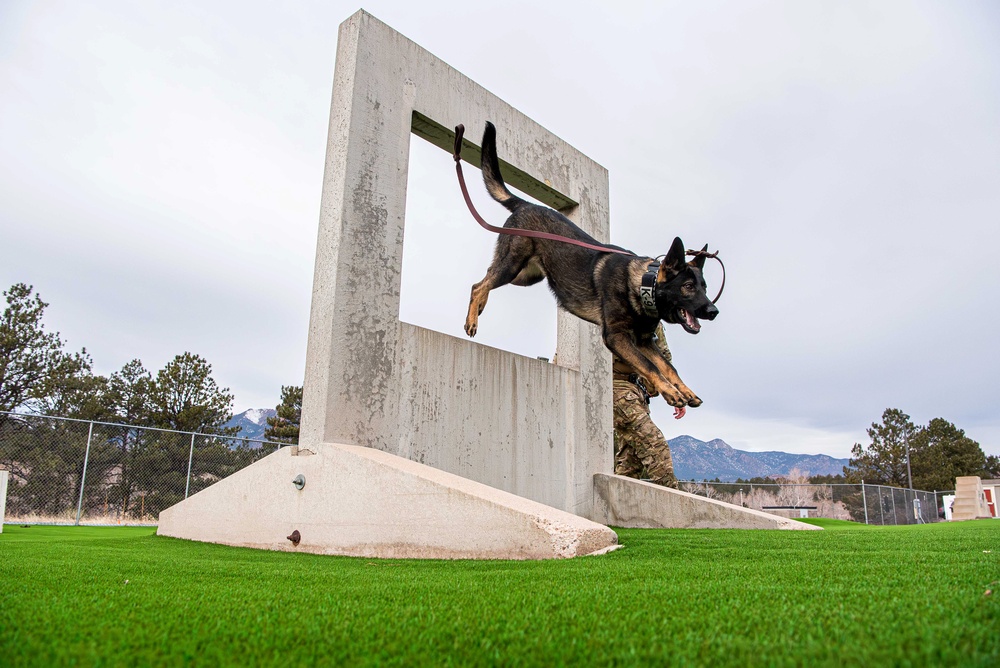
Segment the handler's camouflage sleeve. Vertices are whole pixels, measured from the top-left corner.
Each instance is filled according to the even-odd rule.
[[[672,362],[672,355],[668,347],[662,324],[662,321],[657,327],[654,333],[654,344],[660,351],[668,362]]]
[[[613,384],[614,412],[615,474],[649,480],[659,484],[672,486],[676,484],[669,447],[662,433],[650,418],[649,407],[640,389],[633,383],[623,380],[615,380]]]

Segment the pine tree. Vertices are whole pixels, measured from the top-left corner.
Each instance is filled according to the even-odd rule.
[[[978,442],[966,436],[964,430],[941,418],[936,418],[931,420],[927,427],[920,430],[911,440],[911,459],[914,488],[929,490],[954,489],[955,478],[961,476],[988,476],[986,457]]]
[[[303,390],[302,386],[281,386],[281,403],[276,406],[277,416],[267,418],[268,427],[263,435],[266,440],[297,444],[299,439],[299,429],[301,418],[302,396]]]
[[[156,507],[156,490],[147,490],[150,481],[171,476],[161,451],[171,449],[162,445],[172,440],[160,433],[127,426],[116,427],[102,426],[100,448],[95,451],[97,463],[103,464],[106,469],[115,471],[115,483],[108,488],[106,498],[113,507],[121,509],[123,513],[135,512],[135,497],[141,493],[149,493],[151,511]],[[110,416],[109,421],[125,425],[148,426],[153,416],[152,398],[154,387],[152,376],[139,359],[133,359],[108,378],[102,400]],[[140,507],[144,510],[145,502],[144,498]]]
[[[872,443],[866,447],[856,443],[852,448],[852,456],[848,467],[844,467],[844,474],[848,482],[879,484],[907,487],[909,483],[907,472],[906,449],[908,442],[916,434],[916,429],[910,420],[910,416],[897,409],[886,409],[882,416],[882,423],[873,423],[867,431]]]
[[[59,333],[46,331],[42,321],[47,304],[27,285],[19,282],[3,293],[8,304],[0,319],[0,411],[21,411],[93,420],[104,414],[99,397],[106,379],[91,374],[91,361],[84,348],[78,353],[65,353]],[[86,437],[86,425],[74,422],[33,421],[0,413],[0,467],[10,472],[18,491],[13,500],[20,512],[59,513],[78,495],[82,456],[80,439]]]
[[[63,351],[63,343],[58,332],[47,332],[41,320],[48,305],[35,293],[32,287],[19,282],[3,293],[8,304],[0,320],[0,411],[30,410],[34,412],[52,412],[66,416],[74,416],[86,409],[86,392],[95,390],[99,383],[90,375],[91,361],[85,350],[70,354]],[[0,414],[0,427],[7,420],[7,416]]]
[[[223,424],[231,418],[234,397],[227,388],[220,388],[211,375],[212,366],[201,356],[186,352],[177,356],[157,373],[151,396],[152,420],[155,426],[174,430],[224,435],[235,435],[239,428],[223,428]]]
[[[140,359],[133,359],[120,370],[111,374],[106,383],[102,400],[109,412],[114,417],[111,421],[129,425],[149,425],[153,413],[152,400],[154,385],[151,373],[143,365]]]
[[[987,479],[996,479],[1000,478],[1000,456],[994,455],[987,455],[985,470]]]

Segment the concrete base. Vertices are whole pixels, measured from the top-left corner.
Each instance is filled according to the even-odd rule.
[[[617,546],[617,536],[611,529],[578,516],[372,448],[326,443],[315,450],[286,447],[162,512],[159,517],[158,535],[238,546],[337,555],[395,558],[484,559],[536,559],[565,558],[607,551]],[[287,537],[297,530],[302,538],[296,546]],[[301,474],[306,484],[299,490],[292,481]]]
[[[676,490],[618,475],[596,474],[594,478],[595,501],[593,517],[597,522],[627,528],[708,528],[810,530],[822,530],[821,528],[793,520]]]

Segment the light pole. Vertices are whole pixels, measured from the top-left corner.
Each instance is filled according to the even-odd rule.
[[[907,426],[904,431],[904,442],[906,458],[908,481],[909,490],[913,490],[912,478],[910,462],[909,440],[910,430]]]

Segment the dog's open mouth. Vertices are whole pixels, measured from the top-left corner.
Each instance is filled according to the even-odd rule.
[[[681,307],[678,311],[678,317],[681,325],[686,331],[692,334],[696,334],[700,331],[701,326],[697,318],[692,314]]]

